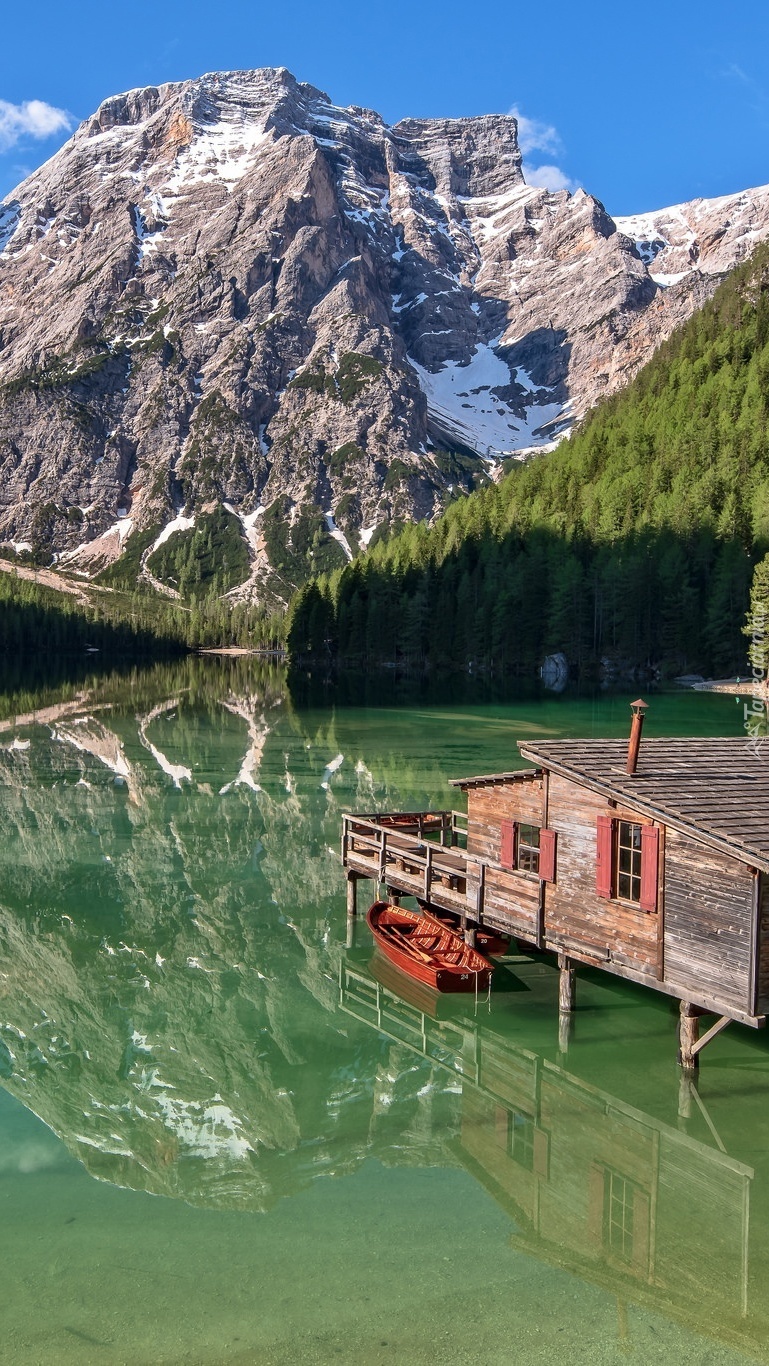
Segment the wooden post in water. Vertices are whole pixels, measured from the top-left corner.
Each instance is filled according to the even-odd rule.
[[[569,1013],[574,1011],[576,1003],[576,981],[575,970],[567,955],[561,954],[558,959],[559,969],[559,1013]]]
[[[576,976],[574,967],[568,957],[564,954],[559,954],[559,1053],[565,1057],[568,1053],[569,1045],[573,1035],[573,1014],[576,1002]]]
[[[699,1066],[699,1055],[693,1050],[699,1039],[699,1012],[697,1007],[688,1002],[681,1000],[680,1005],[679,1041],[678,1062],[681,1067],[690,1072],[695,1071]]]
[[[476,940],[476,927],[466,922],[466,926],[464,930],[464,942],[471,947],[475,948]]]

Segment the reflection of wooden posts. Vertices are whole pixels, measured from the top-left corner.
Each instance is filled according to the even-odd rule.
[[[692,1081],[690,1073],[684,1069],[680,1074],[679,1085],[678,1115],[679,1121],[690,1120],[692,1113]]]
[[[570,959],[564,954],[560,954],[558,959],[559,967],[559,1030],[558,1045],[559,1053],[565,1056],[568,1052],[573,1035],[573,1014],[576,1002],[576,976],[574,967]]]
[[[347,899],[346,906],[348,918],[354,918],[357,913],[357,886],[358,878],[356,874],[348,872],[347,877]]]
[[[576,1003],[576,983],[575,970],[569,958],[561,953],[558,960],[559,970],[559,1013],[569,1013],[574,1011]]]
[[[682,1000],[680,1004],[679,1042],[678,1061],[682,1068],[689,1072],[696,1070],[699,1066],[698,1051],[696,1047],[699,1037],[699,1010],[690,1003]]]
[[[349,950],[355,946],[355,936],[357,913],[357,886],[358,878],[356,874],[347,872],[347,881],[346,910],[347,914],[346,929],[346,946]]]

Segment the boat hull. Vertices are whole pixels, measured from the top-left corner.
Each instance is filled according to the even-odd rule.
[[[411,978],[439,992],[485,992],[490,984],[493,967],[481,954],[464,943],[463,939],[438,920],[379,900],[373,904],[366,915],[377,948],[390,962]]]

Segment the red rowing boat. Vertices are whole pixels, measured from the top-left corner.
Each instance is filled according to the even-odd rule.
[[[396,966],[411,977],[441,992],[469,992],[487,990],[494,967],[485,957],[465,943],[462,938],[433,917],[382,901],[377,901],[368,909],[367,918],[377,948]]]

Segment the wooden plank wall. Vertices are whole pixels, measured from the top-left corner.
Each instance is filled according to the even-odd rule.
[[[557,950],[587,953],[606,964],[613,962],[638,974],[656,979],[658,955],[658,915],[640,910],[637,906],[599,897],[595,889],[596,849],[596,822],[599,815],[611,814],[604,798],[556,774],[551,774],[549,780],[548,825],[557,831],[556,882],[545,889],[545,935],[547,946]]]
[[[753,879],[747,867],[668,827],[666,838],[665,878],[664,979],[684,1000],[690,993],[707,997],[752,1015],[754,1007],[751,999],[751,924],[753,913]]]
[[[519,872],[510,872],[489,868],[486,872],[485,880],[483,922],[497,926],[514,935],[533,943],[537,943],[539,928],[540,883],[536,875]]]
[[[769,875],[761,872],[759,891],[758,953],[757,974],[757,1013],[763,1014],[769,1011]]]
[[[541,777],[513,780],[509,784],[469,788],[467,792],[468,812],[468,852],[495,862],[500,862],[501,844],[501,823],[503,819],[514,820],[539,826],[544,825],[544,781]]]

